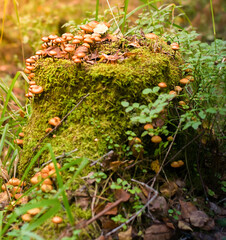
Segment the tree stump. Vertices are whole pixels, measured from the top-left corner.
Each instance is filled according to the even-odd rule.
[[[85,61],[79,65],[69,60],[48,57],[39,59],[36,63],[35,70],[35,78],[36,84],[42,86],[44,90],[41,94],[35,96],[31,103],[32,109],[32,114],[24,130],[25,135],[22,156],[19,162],[18,170],[21,176],[28,165],[31,158],[38,152],[34,150],[38,143],[46,134],[45,130],[50,127],[49,120],[56,116],[62,119],[86,94],[90,94],[83,101],[65,120],[54,133],[56,136],[49,135],[41,144],[39,148],[43,146],[47,143],[50,143],[56,156],[77,148],[76,156],[84,156],[94,160],[105,154],[108,150],[110,145],[126,143],[127,138],[125,133],[130,127],[130,118],[121,104],[121,101],[126,100],[132,102],[145,103],[145,96],[141,94],[143,89],[153,87],[162,82],[166,82],[168,87],[165,91],[168,92],[174,88],[177,84],[182,76],[181,71],[179,67],[182,63],[180,56],[172,51],[170,46],[163,42],[159,41],[156,48],[156,42],[151,40],[145,40],[147,43],[137,48],[119,40],[117,43],[113,42],[100,43],[100,46],[90,50],[93,54],[97,51],[108,55],[117,54],[125,57],[114,62],[115,63],[97,61],[93,60],[94,64]],[[41,164],[51,159],[49,154],[46,150],[39,159],[39,163]]]

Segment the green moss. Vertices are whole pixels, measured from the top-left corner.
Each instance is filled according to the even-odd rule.
[[[32,115],[25,129],[25,134],[23,151],[23,155],[20,160],[18,168],[20,175],[22,175],[29,162],[28,161],[35,154],[33,150],[41,138],[45,136],[45,129],[51,126],[48,123],[49,119],[56,116],[63,118],[80,100],[84,96],[88,93],[90,94],[68,117],[58,129],[55,133],[57,138],[47,137],[40,146],[50,142],[55,154],[58,155],[76,148],[78,148],[77,155],[95,159],[103,155],[107,150],[107,142],[106,137],[110,136],[113,140],[119,144],[125,141],[125,132],[129,126],[129,116],[125,113],[124,109],[121,105],[121,101],[126,99],[131,102],[145,102],[142,94],[142,90],[148,87],[152,87],[163,81],[168,84],[168,90],[171,90],[181,77],[181,72],[178,66],[182,63],[179,57],[175,59],[171,56],[164,53],[153,53],[149,46],[136,49],[130,50],[133,55],[123,60],[119,60],[117,64],[98,63],[91,65],[85,63],[79,66],[68,60],[54,60],[51,58],[41,59],[37,64],[35,72],[35,80],[37,84],[43,86],[44,90],[42,94],[35,96],[32,105]],[[50,156],[48,152],[44,152],[39,160],[40,164],[49,160]],[[111,45],[106,45],[107,52],[112,48],[113,55],[119,45],[114,48]],[[104,52],[104,45],[100,51]]]

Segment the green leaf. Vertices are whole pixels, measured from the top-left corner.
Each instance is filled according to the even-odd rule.
[[[158,87],[154,87],[153,89],[153,93],[157,93],[160,89],[160,87],[156,86]]]
[[[133,105],[133,108],[139,108],[140,104],[138,103],[133,103],[132,107]]]
[[[208,113],[212,113],[213,114],[217,113],[217,110],[214,108],[209,108],[205,111]]]
[[[128,107],[129,106],[129,102],[125,101],[122,101],[121,104],[123,107]]]
[[[125,111],[128,113],[129,112],[133,110],[133,108],[134,107],[131,106],[127,107]]]
[[[153,92],[152,89],[146,88],[148,89],[144,89],[142,92],[142,94],[146,94],[145,95]]]
[[[196,131],[198,128],[201,124],[200,120],[199,122],[196,122],[192,123],[192,126]]]
[[[201,111],[197,114],[199,115],[201,119],[205,119],[206,117],[206,113],[205,115],[204,111]]]

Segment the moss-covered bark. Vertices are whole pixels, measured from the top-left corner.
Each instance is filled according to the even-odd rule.
[[[33,153],[34,148],[42,137],[45,136],[45,129],[51,126],[48,123],[49,119],[56,116],[63,118],[80,100],[84,96],[89,92],[89,96],[70,115],[57,130],[55,139],[50,136],[45,139],[41,145],[42,147],[46,142],[51,143],[55,154],[58,155],[76,148],[78,148],[77,155],[94,159],[106,153],[108,143],[107,138],[111,138],[114,142],[119,144],[125,141],[125,132],[128,128],[129,122],[129,118],[121,105],[121,101],[126,99],[131,102],[143,102],[142,90],[146,88],[155,86],[160,82],[166,82],[168,86],[167,90],[172,90],[181,77],[181,72],[178,66],[181,64],[181,59],[162,52],[154,54],[148,46],[129,51],[135,54],[122,61],[119,61],[115,64],[97,63],[93,65],[85,63],[78,65],[68,60],[47,58],[39,60],[36,65],[35,76],[35,80],[37,84],[43,86],[43,93],[34,97],[32,104],[32,114],[24,130],[25,134],[23,150],[23,155],[19,163],[19,173],[22,175]],[[39,160],[41,164],[51,158],[46,151]],[[168,46],[164,45],[165,51],[172,52]],[[110,50],[102,49],[106,53]],[[107,45],[108,49],[112,46]]]

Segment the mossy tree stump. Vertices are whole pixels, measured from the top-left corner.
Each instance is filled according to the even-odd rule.
[[[76,156],[85,156],[92,159],[96,159],[107,152],[108,143],[107,139],[111,138],[114,143],[121,144],[126,140],[125,132],[129,127],[129,118],[121,104],[122,99],[131,102],[145,103],[145,99],[142,93],[142,89],[154,87],[160,82],[166,82],[168,87],[165,91],[170,91],[178,83],[181,76],[181,72],[179,67],[181,60],[178,56],[174,57],[171,48],[164,43],[162,48],[172,54],[167,54],[160,51],[160,53],[155,53],[148,47],[141,47],[137,49],[128,50],[135,54],[115,64],[110,64],[98,62],[93,65],[84,62],[78,66],[70,60],[46,58],[41,59],[36,63],[35,74],[35,80],[37,84],[42,86],[44,90],[40,95],[36,95],[32,103],[32,114],[24,131],[25,134],[22,158],[19,163],[19,172],[21,176],[29,163],[29,161],[34,154],[33,151],[40,139],[46,135],[45,129],[49,127],[48,120],[56,116],[63,118],[88,92],[89,95],[67,118],[55,132],[56,137],[49,136],[42,142],[41,147],[50,142],[56,156],[77,148]],[[39,160],[40,164],[49,160],[50,156],[48,152],[44,152]],[[109,53],[111,46],[107,45],[107,50],[102,47],[101,52]]]

